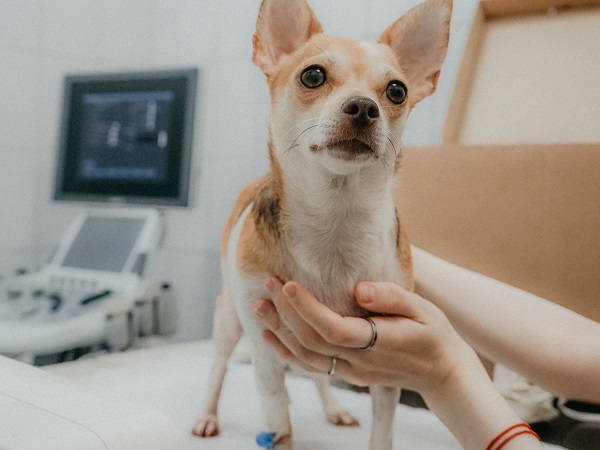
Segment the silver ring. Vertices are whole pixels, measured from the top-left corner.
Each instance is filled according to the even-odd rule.
[[[365,347],[358,348],[362,350],[366,350],[370,349],[374,346],[378,336],[377,329],[375,322],[369,317],[363,318],[369,322],[371,326],[372,334],[370,341]]]
[[[336,366],[337,362],[337,358],[334,356],[333,358],[332,356],[332,361],[331,366],[328,372],[329,377],[330,376],[334,376],[335,374]]]

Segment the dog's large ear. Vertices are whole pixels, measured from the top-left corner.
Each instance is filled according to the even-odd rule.
[[[283,55],[292,53],[310,38],[314,34],[322,32],[322,26],[305,0],[263,0],[261,5],[257,22],[256,32],[253,39],[254,50],[253,55],[253,62],[262,69],[268,77]]]
[[[411,106],[430,95],[435,91],[442,64],[445,58],[448,45],[452,0],[428,0],[410,9],[407,13],[386,29],[380,38],[379,42],[390,46],[396,55],[400,66],[408,77],[408,87]]]

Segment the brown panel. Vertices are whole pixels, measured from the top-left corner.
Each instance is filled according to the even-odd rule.
[[[460,142],[460,136],[468,103],[470,99],[471,87],[476,73],[478,60],[479,60],[485,34],[485,14],[480,6],[475,16],[466,45],[462,61],[458,72],[444,126],[442,139],[444,143],[452,144]]]
[[[475,17],[455,84],[443,132],[443,143],[500,144],[562,142],[598,142],[598,129],[585,110],[597,111],[598,90],[594,78],[600,69],[594,56],[595,47],[586,44],[597,40],[600,0],[483,0]],[[543,13],[551,8],[565,12],[547,15]],[[523,127],[523,117],[531,124],[531,128]]]
[[[558,9],[567,9],[579,7],[595,6],[600,5],[600,0],[485,0],[480,3],[487,17],[495,17],[507,15],[525,14],[543,12],[547,11],[553,8]]]
[[[413,244],[445,259],[547,298],[600,322],[600,144],[585,145],[519,146],[454,146],[430,148],[406,148],[397,197],[400,214]]]

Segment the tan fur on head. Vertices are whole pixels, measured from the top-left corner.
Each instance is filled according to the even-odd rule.
[[[441,67],[446,55],[449,37],[450,22],[453,0],[430,0],[414,7],[403,16],[386,29],[378,41],[387,45],[393,50],[397,57],[400,65],[408,77],[411,107],[435,91]]]
[[[253,38],[253,62],[263,70],[268,77],[282,57],[292,53],[296,50],[313,35],[322,32],[322,26],[305,0],[263,0],[259,12],[257,23],[257,30]]]

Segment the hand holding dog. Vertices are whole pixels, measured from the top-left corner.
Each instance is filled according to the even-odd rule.
[[[376,322],[378,336],[376,344],[370,350],[362,350],[369,342],[373,333],[369,322],[361,318],[340,316],[322,304],[300,284],[291,281],[284,286],[275,278],[268,278],[266,285],[272,295],[273,303],[262,300],[256,306],[255,311],[269,329],[264,336],[267,341],[284,359],[309,371],[328,372],[333,356],[337,358],[335,373],[339,377],[353,384],[362,386],[376,384],[413,389],[425,395],[437,392],[474,362],[478,363],[475,353],[458,335],[440,309],[416,294],[407,291],[393,283],[360,282],[355,288],[355,297],[361,307],[376,314],[372,319]]]
[[[308,291],[295,281],[284,284],[272,276],[264,283],[271,294],[271,300],[260,300],[254,307],[255,312],[267,329],[262,336],[284,360],[310,371],[330,373],[334,370],[336,376],[356,385],[384,385],[411,389],[420,393],[429,407],[452,432],[466,450],[485,448],[487,443],[503,429],[520,420],[496,390],[474,351],[458,334],[440,309],[427,300],[392,283],[382,282],[361,282],[356,286],[355,297],[360,306],[376,315],[371,317],[377,328],[377,340],[373,348],[365,349],[374,334],[368,321],[361,318],[340,316],[322,304]],[[541,449],[540,443],[532,435],[524,435],[518,440],[507,444],[505,449]]]

